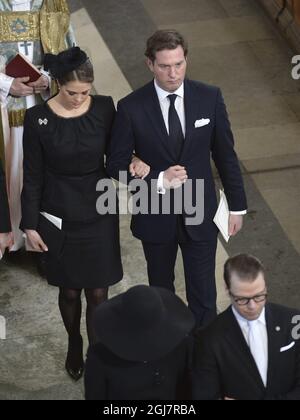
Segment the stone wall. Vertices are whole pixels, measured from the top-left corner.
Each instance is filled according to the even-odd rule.
[[[274,21],[280,30],[284,37],[286,37],[296,52],[300,53],[300,0],[256,0],[261,3],[271,17]]]

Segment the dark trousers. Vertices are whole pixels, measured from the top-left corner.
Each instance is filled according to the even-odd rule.
[[[198,327],[204,326],[211,322],[216,316],[217,312],[216,307],[216,301],[217,297],[215,277],[215,266],[217,243],[217,237],[210,241],[192,241],[184,231],[180,225],[176,239],[168,243],[158,244],[143,242],[143,246],[147,264],[149,283],[152,286],[163,287],[175,292],[174,282],[175,280],[175,266],[179,246],[181,250],[183,258],[187,299],[189,307],[194,314]]]

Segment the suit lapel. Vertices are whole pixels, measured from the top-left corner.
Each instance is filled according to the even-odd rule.
[[[278,364],[279,351],[280,347],[281,338],[280,329],[278,331],[277,328],[281,326],[275,324],[276,323],[272,313],[270,305],[266,305],[266,317],[268,337],[268,367],[267,388],[271,387],[273,380],[273,375]]]
[[[239,325],[230,307],[227,311],[228,311],[228,333],[226,336],[226,338],[232,348],[233,352],[238,355],[237,360],[240,358],[245,366],[250,375],[256,383],[259,388],[265,391],[265,388],[259,372],[254,359],[249,348]]]
[[[197,102],[199,102],[199,97],[197,97],[197,92],[193,91],[192,87],[189,81],[185,79],[184,88],[184,104],[185,108],[186,128],[186,139],[189,139],[192,134],[194,123],[196,120],[199,112],[197,108],[199,108]]]
[[[148,94],[149,100],[145,102],[145,109],[150,120],[162,143],[165,147],[168,154],[172,156],[172,150],[174,149],[169,146],[169,137],[163,117],[158,97],[154,86],[154,82],[148,83]]]
[[[188,154],[189,146],[190,146],[192,137],[196,134],[195,131],[195,121],[199,119],[200,117],[205,116],[205,99],[201,102],[199,99],[199,92],[195,89],[193,87],[190,81],[187,78],[184,83],[184,100],[185,112],[186,128],[186,132],[184,146],[181,157],[182,160]]]

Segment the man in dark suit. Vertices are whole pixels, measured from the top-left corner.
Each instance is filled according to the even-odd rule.
[[[13,238],[11,230],[11,226],[9,213],[9,209],[7,195],[5,176],[3,171],[1,159],[0,160],[0,259],[4,253],[6,248],[13,246]]]
[[[229,259],[225,264],[224,275],[227,288],[233,304],[204,330],[199,332],[195,348],[195,354],[193,374],[193,398],[199,400],[233,399],[238,400],[300,400],[300,311],[294,310],[266,302],[267,296],[267,289],[264,274],[264,269],[260,261],[253,256],[241,254]]]
[[[148,200],[148,209],[132,216],[132,234],[142,241],[147,264],[150,285],[164,287],[174,291],[174,269],[179,245],[183,256],[188,304],[200,326],[209,323],[216,315],[215,259],[217,244],[217,229],[213,222],[217,207],[217,201],[210,161],[211,154],[220,174],[231,211],[229,226],[230,234],[234,235],[242,228],[242,215],[246,213],[247,204],[238,160],[234,150],[234,142],[221,92],[218,88],[186,79],[187,57],[188,50],[186,42],[180,34],[175,31],[157,31],[148,41],[146,54],[148,67],[154,75],[154,81],[141,88],[119,102],[110,147],[108,152],[107,169],[110,176],[120,180],[120,171],[127,171],[133,152],[150,165],[151,170],[145,181],[155,189],[145,194],[143,198]],[[192,203],[196,212],[203,207],[204,217],[187,217],[186,208],[182,209],[181,214],[177,214],[174,202],[178,192],[183,189],[185,198]],[[204,197],[197,198],[197,188],[200,180],[204,180]],[[152,205],[158,199],[160,207],[158,214],[154,214]],[[169,212],[163,211],[169,202],[171,203]]]

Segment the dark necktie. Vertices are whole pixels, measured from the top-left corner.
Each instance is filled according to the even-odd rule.
[[[175,102],[177,97],[176,93],[168,96],[170,102],[168,122],[169,122],[169,130],[170,146],[173,147],[175,153],[176,159],[180,158],[184,142],[184,138],[181,123],[177,112],[175,106]]]

